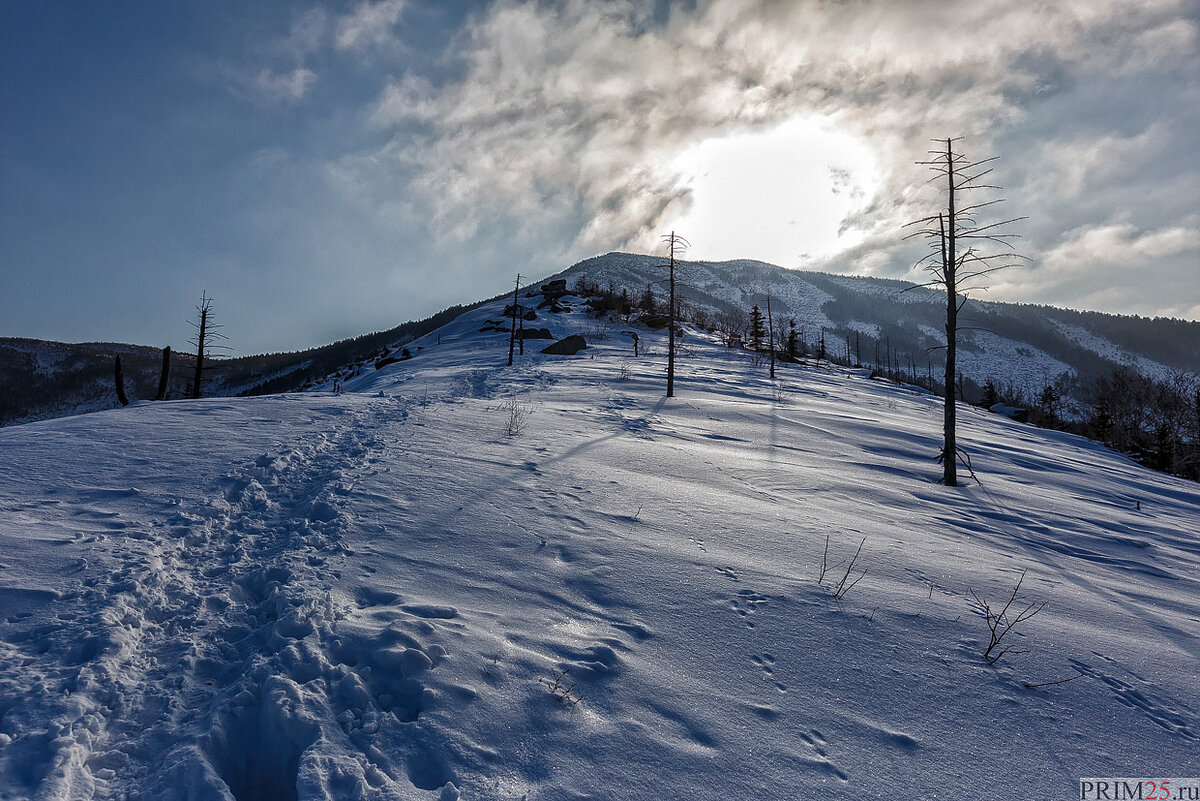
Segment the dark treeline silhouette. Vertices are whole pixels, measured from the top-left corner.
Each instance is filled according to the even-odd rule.
[[[156,398],[163,373],[163,349],[116,343],[58,343],[29,339],[1,338],[0,351],[0,425],[105,409],[117,405],[113,390],[114,356],[121,355],[126,390],[130,400],[150,400]],[[469,306],[453,306],[424,319],[407,322],[389,330],[362,335],[308,350],[213,359],[205,366],[204,391],[205,396],[258,395],[298,390],[355,363],[365,363],[394,347],[443,326],[465,311],[493,300],[489,299]],[[167,399],[186,398],[195,369],[195,354],[171,352]]]
[[[1030,393],[1004,380],[986,382],[980,404],[986,406],[997,402],[1028,410],[1029,423],[1081,435],[1103,443],[1151,468],[1194,480],[1200,480],[1200,380],[1182,371],[1175,372],[1165,379],[1153,379],[1127,366],[1117,366],[1108,373],[1080,382],[1068,378],[1046,385],[1037,393]],[[1073,402],[1067,400],[1068,389],[1082,400]]]

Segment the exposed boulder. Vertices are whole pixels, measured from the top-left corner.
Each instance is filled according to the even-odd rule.
[[[569,306],[561,302],[561,298],[568,294],[566,279],[558,279],[541,285],[541,292],[543,296],[543,300],[537,307],[546,309],[552,313],[562,313],[570,310]]]
[[[1010,406],[1002,403],[993,404],[989,409],[990,412],[1005,416],[1017,422],[1027,423],[1029,420],[1029,410],[1024,408]]]
[[[586,341],[582,335],[575,334],[555,342],[540,351],[545,354],[556,355],[574,355],[579,351],[587,348]]]
[[[541,287],[541,292],[544,298],[551,300],[559,298],[568,294],[567,283],[566,279],[558,279],[544,283]]]
[[[553,335],[548,328],[527,328],[517,330],[517,339],[543,339],[548,340],[553,339]]]
[[[531,321],[537,319],[537,313],[534,309],[518,304],[517,308],[520,316],[527,321]],[[513,316],[513,304],[509,303],[506,307],[503,314],[504,319],[511,321]]]
[[[375,362],[375,369],[379,370],[386,366],[402,361],[407,360],[412,358],[412,354],[409,349],[405,348],[397,355],[386,356]]]
[[[648,313],[641,316],[640,321],[648,327],[655,330],[665,329],[669,324],[670,320],[668,314],[658,313]]]

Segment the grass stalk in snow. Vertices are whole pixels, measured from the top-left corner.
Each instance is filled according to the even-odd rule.
[[[865,537],[860,543],[854,555],[849,563],[843,576],[833,591],[833,598],[840,601],[846,594],[851,589],[867,574],[865,567],[859,575],[851,580],[851,576],[854,570],[857,560],[861,554],[861,550],[865,542]]]

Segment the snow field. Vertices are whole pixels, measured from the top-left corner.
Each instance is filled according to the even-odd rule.
[[[572,358],[527,355],[506,369],[507,337],[476,331],[499,308],[485,307],[410,345],[416,358],[348,382],[349,393],[158,404],[0,430],[7,472],[0,493],[0,798],[251,799],[958,797],[1066,797],[1081,775],[1197,775],[1196,679],[1200,494],[1193,485],[1151,473],[1086,441],[964,409],[960,437],[984,483],[955,489],[935,485],[941,411],[933,398],[844,371],[781,366],[778,393],[758,366],[691,333],[674,400],[663,398],[662,342],[641,332],[656,356],[635,361],[619,333]],[[986,627],[970,606],[969,591],[1001,603],[1024,571],[1023,596],[1049,605],[1012,635],[1028,653],[986,665]],[[830,592],[860,541],[865,577],[838,602]],[[531,412],[521,436],[505,435],[503,404],[512,397]],[[559,335],[587,330],[582,317],[542,318]],[[1078,675],[1077,681],[1038,690],[1022,686]],[[826,538],[830,569],[817,583]]]

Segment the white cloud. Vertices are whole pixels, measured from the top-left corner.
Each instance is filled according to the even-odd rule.
[[[1097,265],[1113,266],[1128,265],[1135,268],[1149,264],[1153,260],[1189,251],[1200,252],[1200,230],[1179,226],[1143,232],[1130,223],[1112,223],[1106,225],[1086,226],[1067,233],[1062,244],[1049,251],[1044,258],[1045,266],[1062,276],[1087,275]]]
[[[369,120],[373,126],[384,128],[412,121],[427,122],[435,119],[440,112],[433,88],[429,81],[419,76],[408,74],[399,80],[388,84],[369,112]]]
[[[403,174],[403,190],[426,204],[434,237],[446,248],[508,250],[511,259],[568,259],[614,248],[653,248],[661,229],[687,211],[690,195],[671,166],[680,153],[704,140],[773,127],[798,116],[819,117],[867,142],[879,167],[874,195],[841,228],[861,231],[866,242],[824,266],[896,276],[909,265],[898,225],[941,203],[915,163],[934,136],[965,135],[969,154],[997,155],[1011,213],[1030,216],[1024,245],[1045,273],[1068,269],[1061,257],[1051,255],[1065,228],[1105,227],[1120,204],[1132,225],[1149,227],[1135,207],[1140,196],[1165,205],[1166,217],[1148,228],[1173,230],[1197,172],[1179,161],[1160,182],[1165,166],[1138,173],[1166,149],[1180,151],[1179,126],[1113,118],[1109,106],[1147,102],[1145,93],[1166,73],[1177,75],[1174,92],[1195,91],[1177,77],[1197,65],[1195,26],[1184,0],[1130,4],[1122,0],[1071,0],[1050,4],[984,0],[969,4],[939,0],[908,3],[741,0],[700,0],[690,12],[674,6],[666,23],[656,23],[640,2],[567,0],[551,5],[500,1],[475,18],[454,42],[463,70],[461,79],[438,85],[413,74],[389,81],[366,114],[371,125],[397,128],[393,142],[358,162],[372,165],[354,180],[393,184]],[[400,10],[366,3],[338,25],[338,45],[362,47],[391,35]],[[1156,239],[1140,232],[1125,254],[1146,253]],[[1185,249],[1163,256],[1178,271]],[[1120,74],[1127,83],[1111,86],[1109,76]],[[1141,282],[1147,298],[1154,282]]]
[[[1143,231],[1128,221],[1085,226],[1067,232],[1059,242],[1032,265],[998,274],[995,288],[997,299],[1049,302],[1104,311],[1187,317],[1195,312],[1196,287],[1200,284],[1200,229],[1193,218],[1190,223]],[[1146,293],[1146,283],[1152,283],[1160,292]]]
[[[267,49],[283,57],[289,58],[296,63],[302,63],[308,57],[322,48],[327,38],[329,22],[327,13],[319,7],[308,10],[294,19],[287,35],[270,42]]]
[[[294,101],[303,98],[317,76],[312,71],[304,68],[296,68],[284,73],[277,73],[268,69],[261,70],[255,78],[253,83],[256,89],[266,96],[273,99]]]
[[[366,0],[357,5],[353,11],[340,18],[336,24],[335,44],[338,49],[349,50],[360,50],[387,43],[393,39],[395,26],[405,6],[405,0],[379,0],[372,2]]]

